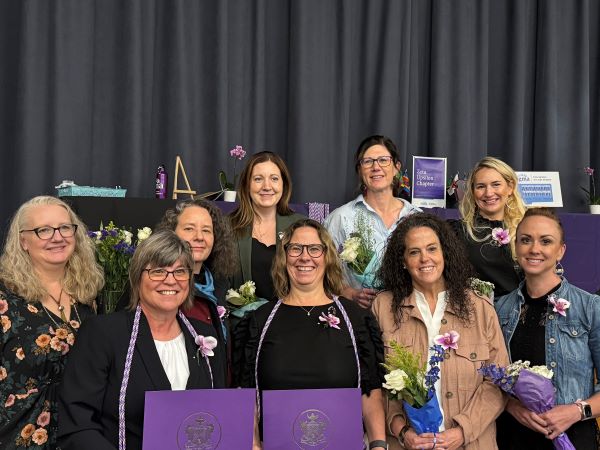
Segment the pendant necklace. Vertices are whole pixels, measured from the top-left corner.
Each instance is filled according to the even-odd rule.
[[[67,321],[66,316],[64,312],[64,306],[60,303],[64,289],[62,286],[60,291],[58,299],[57,299],[48,292],[48,296],[55,302],[58,308],[60,315],[61,318],[63,322],[67,323]]]
[[[46,307],[40,302],[41,305],[47,315],[54,324],[56,327],[56,329],[63,328],[62,326],[58,324]],[[81,325],[81,319],[76,306],[76,302],[74,300],[71,304],[77,318],[77,322]],[[63,312],[63,314],[61,314],[61,320],[63,320],[64,324],[73,330],[76,334],[78,326],[76,329],[71,323],[63,319],[63,317],[66,319]]]
[[[306,308],[300,305],[297,305],[301,308],[307,313],[307,316],[311,316],[310,315],[312,311],[317,305],[312,306],[310,309],[306,309]]]

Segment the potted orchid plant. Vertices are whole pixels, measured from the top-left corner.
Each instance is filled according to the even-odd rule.
[[[585,167],[584,171],[590,178],[590,188],[588,189],[581,187],[581,188],[587,195],[588,199],[588,203],[590,207],[590,212],[593,214],[600,214],[600,195],[596,195],[595,187],[594,172],[594,168],[589,167]]]
[[[221,170],[219,173],[219,179],[221,190],[225,201],[231,202],[235,201],[235,187],[237,183],[236,165],[238,160],[242,160],[245,156],[246,152],[241,145],[237,145],[229,151],[230,155],[234,160],[233,177],[231,181],[228,180],[225,171]]]

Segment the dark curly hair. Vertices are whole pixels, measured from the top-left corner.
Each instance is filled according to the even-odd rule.
[[[413,290],[412,278],[404,266],[406,245],[406,237],[409,231],[418,227],[427,227],[435,232],[440,241],[444,260],[443,276],[448,294],[448,304],[459,318],[466,324],[470,322],[473,308],[467,292],[469,288],[469,278],[474,276],[474,271],[467,257],[464,246],[447,222],[434,215],[425,213],[419,213],[408,216],[400,223],[389,238],[385,254],[377,275],[379,283],[393,293],[392,309],[395,322],[399,325],[405,301],[411,294]]]
[[[214,236],[214,242],[212,250],[208,258],[204,263],[213,275],[226,278],[232,276],[237,267],[238,258],[233,237],[230,226],[229,221],[225,219],[220,209],[211,202],[203,199],[188,199],[179,201],[174,208],[167,210],[158,226],[159,229],[167,229],[175,231],[178,223],[179,217],[186,208],[195,206],[207,210],[212,219]]]

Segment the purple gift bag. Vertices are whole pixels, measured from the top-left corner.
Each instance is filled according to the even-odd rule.
[[[144,417],[143,450],[176,449],[182,450],[195,449],[209,450],[224,449],[252,449],[255,403],[255,389],[222,389],[208,390],[166,391],[146,391]]]

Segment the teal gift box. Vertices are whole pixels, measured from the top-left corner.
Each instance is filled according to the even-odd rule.
[[[98,187],[86,186],[67,186],[65,187],[57,188],[58,195],[59,197],[70,196],[99,197],[125,197],[127,189],[117,188]]]

